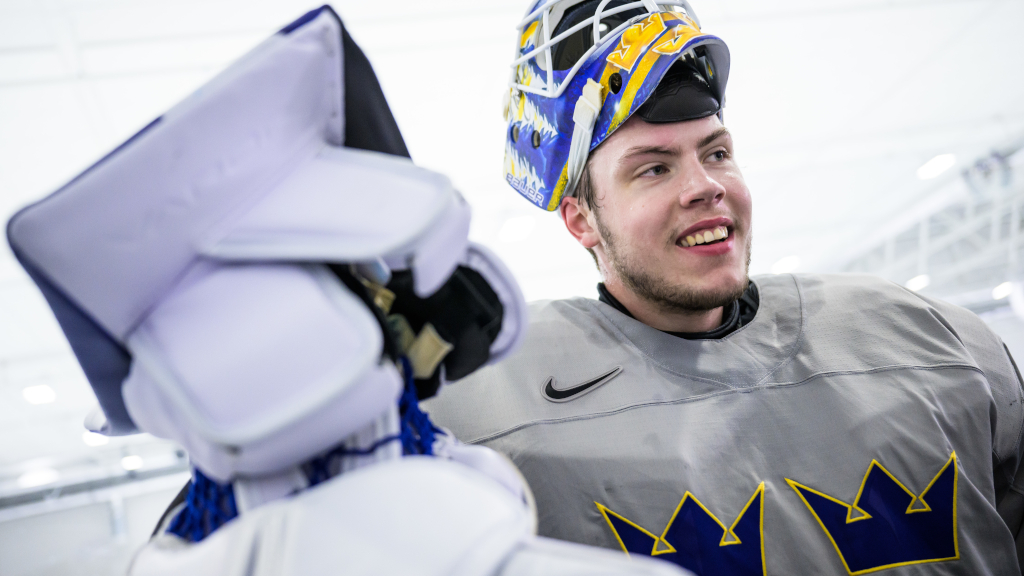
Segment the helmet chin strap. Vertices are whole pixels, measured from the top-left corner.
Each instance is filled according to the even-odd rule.
[[[597,82],[589,78],[576,104],[573,115],[574,127],[567,164],[567,183],[562,197],[570,197],[575,194],[575,190],[585,166],[596,120],[603,104],[603,87]]]

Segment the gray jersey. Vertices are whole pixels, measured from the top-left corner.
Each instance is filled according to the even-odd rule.
[[[972,313],[870,277],[782,275],[755,279],[762,299],[754,321],[722,339],[689,341],[660,332],[592,299],[575,299],[535,304],[526,344],[515,356],[444,389],[427,407],[433,418],[465,441],[484,444],[510,456],[535,490],[541,535],[661,557],[703,574],[860,574],[895,568],[902,574],[1018,574],[1017,543],[1024,502],[1024,478],[1017,476],[1024,411],[1019,377],[1000,340]]]

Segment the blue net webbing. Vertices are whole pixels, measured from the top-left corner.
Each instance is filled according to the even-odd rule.
[[[209,478],[198,469],[193,468],[193,477],[185,501],[185,508],[174,517],[167,531],[191,542],[199,542],[222,525],[237,516],[237,508],[231,483],[221,484]]]
[[[401,420],[400,437],[403,448],[403,453],[407,455],[433,455],[433,445],[435,441],[435,434],[444,432],[434,425],[427,414],[420,409],[411,364],[407,357],[402,356],[400,360],[405,379],[405,387],[399,402],[399,409]]]

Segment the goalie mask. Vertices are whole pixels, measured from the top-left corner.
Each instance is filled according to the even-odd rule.
[[[702,32],[695,14],[686,0],[536,0],[519,26],[504,112],[508,125],[504,166],[506,182],[534,204],[549,211],[557,210],[563,197],[573,196],[590,152],[635,113],[648,122],[677,122],[722,113],[730,60],[728,48],[721,39]]]
[[[368,62],[330,8],[324,6],[284,28],[61,189],[15,215],[8,224],[10,246],[50,303],[99,401],[104,415],[90,427],[112,435],[144,431],[182,443],[196,467],[218,481],[271,474],[297,466],[394,409],[405,385],[395,363],[409,359],[422,396],[432,394],[443,380],[458,378],[509,353],[520,340],[526,316],[521,294],[505,267],[485,249],[468,242],[469,207],[445,177],[413,165]]]

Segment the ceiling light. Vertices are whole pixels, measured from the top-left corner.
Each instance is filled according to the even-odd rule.
[[[44,404],[54,402],[56,397],[55,391],[49,385],[38,385],[26,387],[22,390],[22,394],[25,400],[32,404]]]
[[[99,446],[109,444],[109,438],[105,435],[89,431],[83,433],[82,439],[84,443],[89,446]]]
[[[924,180],[935,178],[953,166],[957,162],[954,154],[941,154],[933,158],[918,168],[917,175],[919,179]]]
[[[17,480],[18,487],[29,488],[41,486],[53,483],[58,479],[59,475],[57,471],[51,468],[41,468],[26,472],[19,476]]]
[[[140,469],[143,467],[144,462],[141,456],[135,455],[131,455],[121,458],[121,467],[128,471],[132,471]]]
[[[781,274],[791,272],[797,269],[800,264],[800,258],[794,254],[780,259],[773,264],[770,269],[772,274]]]
[[[994,300],[1000,300],[1005,298],[1009,296],[1013,289],[1013,285],[1009,282],[1005,282],[996,286],[992,291],[991,295]]]
[[[519,216],[517,217],[508,218],[502,226],[498,234],[499,241],[503,243],[512,243],[522,241],[530,237],[536,227],[537,221],[535,217],[531,216]]]
[[[922,290],[930,284],[930,277],[926,274],[922,274],[909,279],[904,285],[909,289],[916,292]]]

